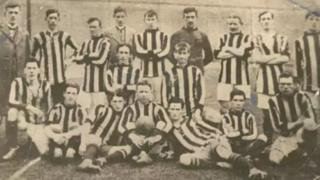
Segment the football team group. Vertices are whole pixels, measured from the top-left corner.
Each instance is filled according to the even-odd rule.
[[[44,15],[47,29],[36,34],[32,38],[19,24],[22,14],[22,5],[10,2],[5,7],[5,23],[0,29],[0,96],[1,100],[0,117],[5,124],[6,150],[1,156],[2,161],[12,160],[23,145],[19,144],[18,131],[28,135],[28,144],[34,147],[41,158],[54,163],[60,163],[81,157],[81,162],[76,169],[80,171],[99,173],[106,164],[124,161],[145,165],[156,161],[175,160],[184,167],[216,167],[232,169],[238,172],[246,178],[259,179],[268,179],[271,175],[255,166],[256,162],[268,160],[271,164],[279,165],[299,159],[311,159],[320,165],[320,149],[317,144],[317,121],[319,114],[320,60],[320,14],[316,12],[307,12],[305,16],[305,32],[294,42],[294,52],[290,54],[287,37],[278,33],[274,28],[275,15],[268,11],[260,12],[256,19],[261,26],[261,33],[253,36],[242,32],[243,20],[239,15],[232,14],[225,19],[228,28],[219,40],[219,44],[213,50],[206,34],[197,28],[198,12],[193,6],[182,9],[183,27],[171,35],[160,30],[158,13],[153,10],[146,11],[142,19],[146,29],[142,32],[137,32],[126,25],[127,11],[122,7],[114,8],[113,15],[116,24],[103,29],[102,20],[96,17],[88,17],[87,24],[90,37],[79,46],[71,35],[59,28],[61,17],[58,9],[48,9]],[[209,72],[204,67],[214,61],[219,61],[221,65],[219,79],[210,79],[209,83],[217,84],[217,99],[221,109],[217,111],[206,105],[206,76]],[[249,75],[249,66],[256,66],[258,70],[255,78],[257,101],[253,106],[257,106],[263,115],[262,132],[258,132],[256,117],[248,108],[252,92]],[[84,68],[81,87],[77,84],[68,82],[65,73],[69,64]],[[296,64],[296,69],[287,70],[283,68],[292,61]]]

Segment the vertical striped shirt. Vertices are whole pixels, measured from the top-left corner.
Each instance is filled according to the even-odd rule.
[[[84,76],[83,87],[83,91],[91,93],[92,92],[101,92],[105,90],[104,81],[104,71],[107,63],[110,45],[109,41],[106,37],[102,36],[98,36],[100,37],[94,37],[84,42],[83,43],[79,52],[79,53],[76,58],[78,64],[84,63],[85,72]]]
[[[118,131],[118,126],[120,121],[121,115],[120,111],[119,113],[113,110],[113,108],[104,106],[102,105],[98,105],[100,106],[97,106],[95,111],[94,116],[91,121],[93,122],[93,127],[92,125],[91,133],[96,135],[100,137],[104,143],[104,144],[113,145],[119,145],[121,138],[120,134]]]
[[[295,46],[296,55],[297,71],[298,77],[302,77],[302,89],[310,92],[315,91],[317,91],[320,86],[320,33],[318,32],[310,33],[312,32],[305,32],[301,38],[297,40],[296,39]]]
[[[59,103],[54,106],[53,107],[49,112],[47,123],[50,124],[58,124],[61,128],[63,133],[67,132],[75,128],[77,128],[81,126],[85,121],[87,119],[87,115],[85,110],[79,105],[67,106],[62,103]]]
[[[66,50],[67,46],[71,47],[76,53],[77,49],[77,45],[71,36],[67,33],[63,31],[59,31],[52,33],[48,31],[44,31],[39,33],[34,36],[32,52],[31,55],[35,57],[40,60],[41,67],[43,70],[45,78],[52,84],[62,83],[66,81],[65,72],[65,66]]]
[[[31,86],[27,81],[25,78],[17,77],[19,78],[16,78],[12,81],[11,86],[9,97],[9,106],[12,107],[24,110],[27,105],[31,105],[41,110],[45,113],[51,108],[52,104],[50,83],[46,82],[48,81],[43,81],[39,80],[39,86],[36,92],[33,91]],[[43,119],[38,119],[41,118],[36,115],[29,113],[28,113],[26,118],[27,122],[38,123],[44,122],[43,121]]]
[[[131,65],[116,65],[109,68],[106,73],[106,90],[109,92],[114,92],[116,89],[117,88],[121,87],[122,89],[129,90],[135,90],[136,87],[135,86],[139,81],[141,77],[140,73],[140,69],[135,68]]]
[[[249,85],[248,59],[250,55],[250,50],[252,50],[253,46],[250,39],[249,35],[244,34],[241,32],[237,33],[232,33],[226,34],[222,37],[220,38],[220,42],[219,49],[216,50],[215,53],[216,56],[221,52],[223,48],[228,47],[240,49],[243,49],[244,53],[242,56],[234,56],[230,58],[225,59],[221,59],[221,68],[218,82],[221,83],[229,84],[244,85]]]
[[[155,29],[151,30],[146,30],[142,33],[134,35],[134,44],[136,49],[135,49],[137,54],[142,60],[143,77],[158,77],[162,75],[164,71],[164,57],[167,56],[170,50],[170,36],[162,32],[158,29]]]
[[[203,75],[201,71],[198,67],[192,65],[188,65],[184,67],[175,66],[168,70],[164,76],[161,89],[162,89],[162,103],[164,107],[168,107],[168,100],[173,97],[178,97],[182,99],[185,103],[184,109],[187,116],[191,116],[193,111],[197,109],[202,109],[204,105],[205,99],[205,80]]]
[[[287,128],[288,123],[297,121],[298,119],[303,118],[310,118],[315,120],[315,116],[311,102],[308,96],[302,92],[296,92],[294,95],[287,98],[285,98],[280,95],[278,95],[273,98],[269,100],[269,106],[270,106],[269,110],[270,116],[269,114],[270,119],[269,126],[271,127],[266,127],[268,132],[269,131],[275,131],[275,132],[283,134],[290,133]]]
[[[242,140],[250,140],[248,141],[254,140],[257,138],[258,132],[255,117],[251,113],[247,111],[243,111],[238,113],[231,111],[229,111],[229,112],[225,114],[222,120],[222,126],[224,134],[229,138],[239,138]]]
[[[145,117],[149,119],[155,124],[155,128],[165,133],[167,133],[171,130],[172,126],[171,120],[169,118],[167,114],[167,113],[163,107],[152,102],[146,105],[144,105],[136,100],[136,102],[125,109],[122,115],[119,125],[119,131],[122,135],[123,134],[130,131],[131,130],[135,129],[136,125],[136,121],[141,117]]]
[[[279,75],[283,72],[282,64],[260,64],[259,70],[258,73],[256,88],[257,93],[261,93],[269,95],[274,95],[279,91],[278,80]],[[281,55],[285,55],[289,56],[289,51],[287,38],[283,35],[275,34],[273,37],[273,41],[270,43],[265,42],[262,35],[258,35],[255,39],[254,41],[255,47],[261,55],[273,55],[277,54]]]

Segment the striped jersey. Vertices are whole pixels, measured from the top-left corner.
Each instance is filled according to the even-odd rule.
[[[44,73],[44,78],[52,84],[62,83],[66,81],[65,72],[65,66],[66,50],[67,46],[71,47],[75,51],[74,54],[75,54],[77,50],[77,46],[75,42],[71,36],[67,33],[63,31],[59,31],[52,33],[48,31],[44,31],[39,33],[34,36],[33,45],[31,55],[35,57],[40,60],[41,67]]]
[[[278,78],[279,76],[282,72],[283,71],[282,64],[260,64],[256,85],[257,90],[256,88],[257,93],[260,93],[270,95],[275,95],[279,90],[278,82]],[[287,37],[284,36],[279,34],[275,34],[274,33],[272,42],[267,42],[262,35],[258,35],[255,39],[254,42],[255,47],[260,54],[263,55],[285,55],[289,56],[289,51]]]
[[[191,65],[184,66],[186,67],[181,67],[175,66],[167,71],[164,76],[161,89],[162,89],[162,103],[164,107],[168,107],[168,101],[173,97],[178,97],[182,99],[185,103],[184,109],[187,116],[191,116],[193,111],[198,108],[202,110],[205,100],[205,80],[203,74],[199,68],[195,66]]]
[[[257,126],[255,118],[250,112],[244,110],[240,112],[238,112],[230,111],[223,116],[222,123],[222,127],[223,131],[227,138],[239,138],[242,140],[247,140],[251,141],[256,139],[258,134]]]
[[[287,98],[283,97],[279,94],[273,98],[269,100],[269,111],[270,115],[269,116],[270,118],[269,127],[266,127],[265,131],[274,131],[278,133],[284,134],[288,134],[292,133],[288,131],[287,127],[288,123],[297,121],[298,119],[303,118],[308,118],[315,119],[315,116],[311,102],[309,98],[305,93],[301,92],[296,92],[294,95]]]
[[[11,86],[9,97],[9,106],[23,110],[24,110],[27,105],[31,105],[41,110],[45,113],[51,108],[52,105],[51,90],[50,82],[38,80],[39,85],[40,86],[36,88],[36,93],[26,79],[21,77],[17,77],[19,78],[16,78],[12,81]],[[28,113],[27,116],[26,121],[28,122],[37,123],[41,123],[44,121],[43,117],[38,117],[38,116],[34,114]]]
[[[76,104],[71,106],[67,106],[62,103],[57,103],[59,104],[54,105],[50,111],[48,117],[47,124],[59,124],[61,128],[63,133],[67,132],[75,128],[79,127],[87,120],[87,116],[86,112],[80,105]]]
[[[139,81],[141,77],[140,70],[141,69],[135,68],[131,65],[114,65],[109,68],[106,73],[106,90],[109,92],[114,92],[116,89],[117,88],[121,87],[121,89],[130,90],[135,90],[136,87],[135,86]]]
[[[223,48],[227,47],[239,49],[243,49],[244,53],[242,56],[234,56],[230,58],[225,59],[221,59],[221,68],[219,77],[218,82],[221,83],[227,84],[244,85],[249,85],[248,59],[250,55],[250,52],[253,48],[249,35],[244,34],[241,32],[237,32],[239,33],[234,33],[224,34],[224,36],[220,38],[220,42],[219,49],[216,50],[214,54],[216,56],[221,52]]]
[[[140,57],[142,61],[143,77],[158,77],[162,75],[164,71],[164,57],[167,56],[170,50],[170,36],[162,32],[158,29],[154,29],[150,30],[146,30],[142,33],[134,35],[134,45],[136,49],[135,49],[138,57]]]
[[[121,116],[121,112],[118,112],[114,111],[112,107],[107,107],[102,105],[98,105],[100,106],[97,106],[91,121],[93,122],[91,133],[96,135],[100,137],[104,143],[104,144],[113,145],[119,145],[119,144],[121,140],[120,134],[118,131],[118,127]]]
[[[136,120],[137,122],[139,118],[144,118],[142,117],[149,119],[155,124],[155,128],[165,133],[167,133],[171,130],[172,126],[171,120],[169,118],[165,109],[161,106],[152,102],[146,105],[143,104],[137,101],[135,103],[127,107],[124,111],[121,118],[119,125],[119,132],[122,134],[127,132],[136,128]]]
[[[109,41],[106,37],[102,36],[98,36],[100,37],[92,37],[91,39],[84,42],[83,43],[79,52],[79,53],[76,58],[78,64],[82,64],[81,63],[85,64],[84,69],[85,69],[83,85],[83,91],[91,93],[92,92],[102,92],[105,90],[104,79],[104,72],[108,58],[109,51],[110,45]]]
[[[320,32],[315,32],[313,33],[309,32],[305,32],[302,37],[297,40],[296,39],[295,46],[296,55],[297,71],[298,77],[302,78],[302,89],[310,92],[315,91],[317,91],[320,86]]]

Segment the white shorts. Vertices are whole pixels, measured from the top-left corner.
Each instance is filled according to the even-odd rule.
[[[105,105],[107,104],[107,100],[105,92],[98,92],[90,93],[82,91],[80,91],[77,102],[84,108],[87,109],[93,109],[98,105]]]
[[[319,108],[320,100],[320,96],[315,94],[316,93],[310,92],[305,91],[306,95],[307,94],[311,101],[312,105],[314,109],[319,109],[320,107]]]
[[[251,93],[251,86],[249,85],[236,85],[232,84],[218,83],[217,88],[217,99],[221,101],[230,101],[230,94],[234,89],[238,89],[244,92],[246,96],[247,99],[250,99]]]
[[[258,93],[257,94],[257,107],[261,109],[269,109],[269,99],[273,98],[274,97],[273,95],[269,95]]]
[[[44,128],[44,124],[36,124],[28,123],[27,128],[27,133],[30,138],[32,141],[36,146],[39,152],[42,154],[46,153],[49,149],[49,139],[46,134]]]

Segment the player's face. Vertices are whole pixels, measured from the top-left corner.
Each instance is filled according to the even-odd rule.
[[[77,89],[73,87],[68,87],[65,91],[63,97],[64,95],[64,101],[65,105],[73,105],[75,104],[77,99],[78,93]]]
[[[279,79],[279,86],[280,94],[284,96],[290,96],[294,93],[295,89],[295,85],[293,81],[293,78],[291,77],[283,77]]]
[[[244,104],[245,102],[245,98],[241,95],[236,95],[232,98],[231,103],[231,108],[235,111],[242,111],[243,109]]]
[[[114,17],[115,21],[118,26],[123,26],[125,23],[126,17],[126,13],[124,12],[119,12],[115,14]]]
[[[308,29],[308,30],[315,31],[319,30],[320,29],[319,24],[320,26],[319,22],[320,24],[320,17],[319,17],[313,15],[309,16],[306,20],[306,25]]]
[[[90,34],[92,37],[96,37],[100,35],[101,33],[101,27],[98,21],[94,21],[90,23],[89,24],[89,28]]]
[[[269,30],[273,28],[274,19],[273,18],[271,13],[265,13],[267,14],[263,14],[260,18],[260,23],[263,29],[265,30]]]
[[[25,68],[24,70],[26,77],[26,79],[30,80],[34,80],[37,79],[38,76],[40,72],[40,70],[36,62],[30,62],[28,63],[27,63]]]
[[[114,96],[111,101],[111,105],[113,109],[117,112],[121,112],[123,109],[125,105],[125,101],[123,97],[119,96]]]
[[[128,65],[132,56],[128,47],[125,46],[121,46],[123,47],[120,47],[117,53],[117,57],[119,61],[119,64]]]
[[[146,28],[149,29],[156,29],[158,26],[158,18],[155,16],[150,16],[152,17],[146,16],[145,19]]]
[[[5,16],[7,20],[8,25],[9,24],[14,25],[18,24],[21,17],[21,11],[19,7],[16,7],[12,8],[8,8],[5,13]]]
[[[51,30],[57,29],[55,28],[57,27],[59,20],[60,22],[60,18],[58,14],[59,13],[53,13],[49,14],[47,18],[46,19],[46,20],[48,24],[48,28]]]
[[[188,12],[190,13],[186,13],[184,14],[185,26],[189,28],[193,28],[197,26],[196,25],[197,17],[196,12]]]
[[[190,56],[190,52],[186,50],[181,50],[179,51],[175,50],[173,55],[174,55],[175,60],[177,61],[178,65],[183,67],[187,65],[188,64],[188,60]]]
[[[152,99],[152,95],[151,88],[149,86],[145,85],[139,85],[137,88],[137,94],[136,92],[137,98],[137,100],[144,104],[148,104]]]
[[[228,18],[227,21],[227,25],[230,32],[236,32],[240,31],[241,24],[239,19],[235,18]]]
[[[168,111],[170,118],[173,122],[179,121],[181,119],[182,115],[182,107],[181,103],[171,103],[169,106]]]

